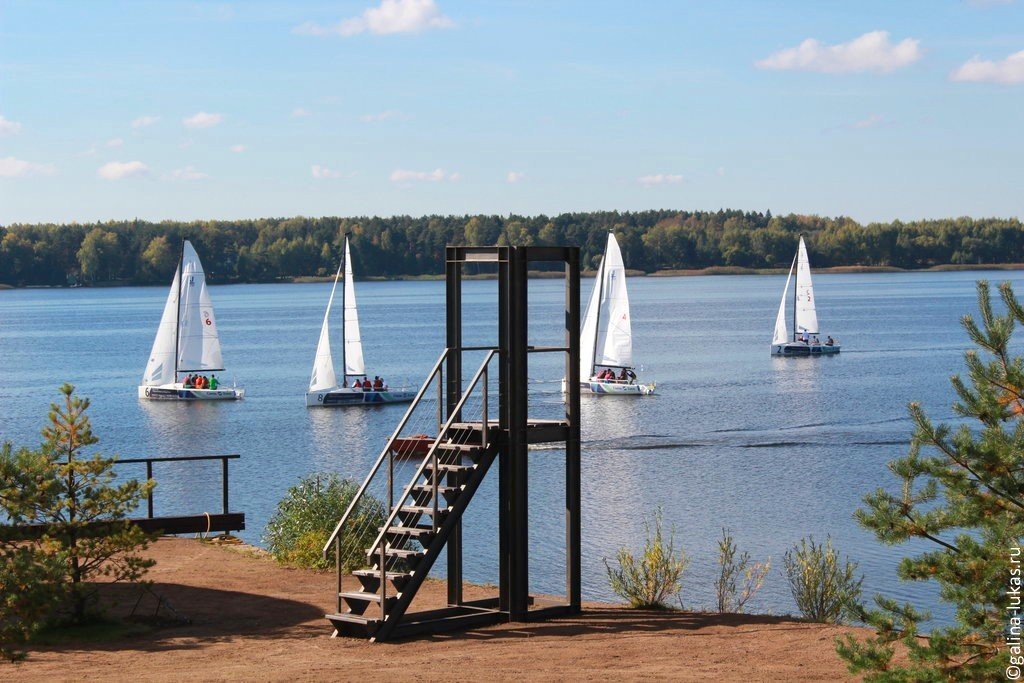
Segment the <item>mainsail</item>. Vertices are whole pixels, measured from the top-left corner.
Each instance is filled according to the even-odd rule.
[[[797,260],[797,269],[795,289],[796,302],[795,307],[795,330],[796,334],[806,333],[815,335],[819,332],[815,306],[809,261],[803,237],[800,236]]]
[[[179,306],[178,359],[177,372],[213,371],[223,370],[223,363],[212,303],[209,294],[202,265],[196,252],[189,242],[185,240],[181,264],[181,292]]]
[[[595,281],[594,289],[587,308],[581,333],[581,356],[580,379],[585,382],[591,377],[595,366],[632,367],[632,342],[629,304],[625,278],[625,270],[620,249],[613,234],[609,234],[606,250]]]
[[[349,244],[348,238],[346,236],[344,262],[345,269],[344,292],[344,371],[346,376],[360,376],[365,375],[365,366],[361,341]]]
[[[776,320],[772,344],[786,344],[789,340],[789,335],[786,323],[786,308],[789,285],[796,265],[796,257],[794,257],[786,282],[783,294],[780,303]]]
[[[325,313],[317,348],[309,386],[309,392],[319,391],[336,387],[337,383],[331,350],[330,339],[329,318],[338,281],[341,275],[342,264],[338,268]]]
[[[180,281],[180,263],[175,272],[172,284],[165,305],[142,382],[146,386],[157,386],[175,382],[175,353]]]

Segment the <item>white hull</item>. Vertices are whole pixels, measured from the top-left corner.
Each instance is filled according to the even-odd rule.
[[[363,390],[351,388],[337,388],[326,390],[306,393],[306,407],[333,407],[353,405],[374,405],[409,402],[415,398],[415,392],[403,389],[371,390]]]
[[[654,395],[656,388],[656,382],[643,383],[620,381],[593,380],[585,382],[580,382],[581,393],[588,393],[600,395],[641,396]],[[562,380],[562,392],[566,393],[566,382]]]
[[[207,389],[185,388],[181,383],[157,386],[138,386],[138,398],[149,400],[182,401],[231,400],[238,400],[244,397],[245,389],[230,387],[214,389]]]
[[[811,356],[834,355],[840,353],[840,345],[836,344],[831,345],[821,344],[807,344],[800,342],[790,342],[781,344],[773,344],[771,347],[771,356],[796,357],[806,357]]]

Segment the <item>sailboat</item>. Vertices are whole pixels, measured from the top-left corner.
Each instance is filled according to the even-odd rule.
[[[244,398],[244,389],[233,387],[194,388],[179,382],[178,376],[183,373],[213,373],[224,370],[219,339],[212,305],[200,259],[189,241],[184,240],[180,258],[153,345],[142,383],[138,388],[138,398],[157,400],[231,400]]]
[[[819,337],[819,330],[809,261],[803,236],[800,236],[798,249],[790,269],[778,311],[771,348],[771,356],[810,356],[839,354],[841,345],[829,336],[823,344]],[[787,327],[786,312],[789,286],[795,272],[793,307],[793,327],[791,336]]]
[[[625,269],[620,249],[613,233],[609,233],[605,252],[600,265],[582,325],[580,345],[580,386],[582,391],[597,394],[628,395],[649,395],[655,393],[656,383],[642,383],[637,381],[633,362],[632,335]]]
[[[340,265],[333,284],[323,321],[306,398],[306,407],[381,404],[386,403],[409,402],[415,397],[415,392],[406,390],[393,390],[388,388],[364,390],[354,384],[367,378],[360,333],[349,242],[346,235],[343,261]],[[342,361],[343,372],[342,385],[338,385],[331,349],[329,323],[334,297],[342,270],[344,270],[343,288],[344,310],[342,321],[343,356]],[[353,385],[348,386],[351,378]]]

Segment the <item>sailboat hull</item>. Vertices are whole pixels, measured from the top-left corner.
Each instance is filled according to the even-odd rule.
[[[403,403],[412,401],[415,397],[415,392],[402,389],[375,391],[366,391],[349,388],[341,388],[330,390],[306,393],[306,407],[338,407],[356,405],[378,405],[392,403]]]
[[[614,381],[584,381],[580,383],[581,393],[589,393],[597,395],[641,396],[654,395],[656,388],[656,383],[630,383]],[[562,392],[565,393],[567,389],[565,380],[562,380]]]
[[[158,386],[138,386],[138,395],[139,399],[171,401],[199,401],[222,400],[239,400],[244,397],[245,389],[232,387],[228,388],[206,389],[185,388],[180,384]]]
[[[771,347],[771,355],[785,357],[806,357],[811,356],[834,355],[840,353],[840,345],[836,344],[832,345],[795,343],[791,343],[781,344],[773,344]]]

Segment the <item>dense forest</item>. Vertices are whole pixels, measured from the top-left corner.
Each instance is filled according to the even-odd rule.
[[[556,216],[452,216],[345,218],[334,217],[185,222],[116,221],[86,224],[14,224],[0,228],[0,283],[17,286],[116,282],[167,283],[173,274],[183,237],[194,241],[209,278],[216,282],[248,282],[333,273],[340,256],[346,231],[352,234],[353,255],[360,276],[396,277],[441,273],[446,244],[580,245],[585,269],[599,261],[607,231],[616,233],[628,268],[645,271],[731,266],[754,268],[789,267],[799,234],[805,234],[815,267],[855,265],[921,268],[941,264],[1024,263],[1024,233],[1020,219],[959,219],[860,224],[851,219],[736,211],[696,212],[662,211],[569,213]]]

